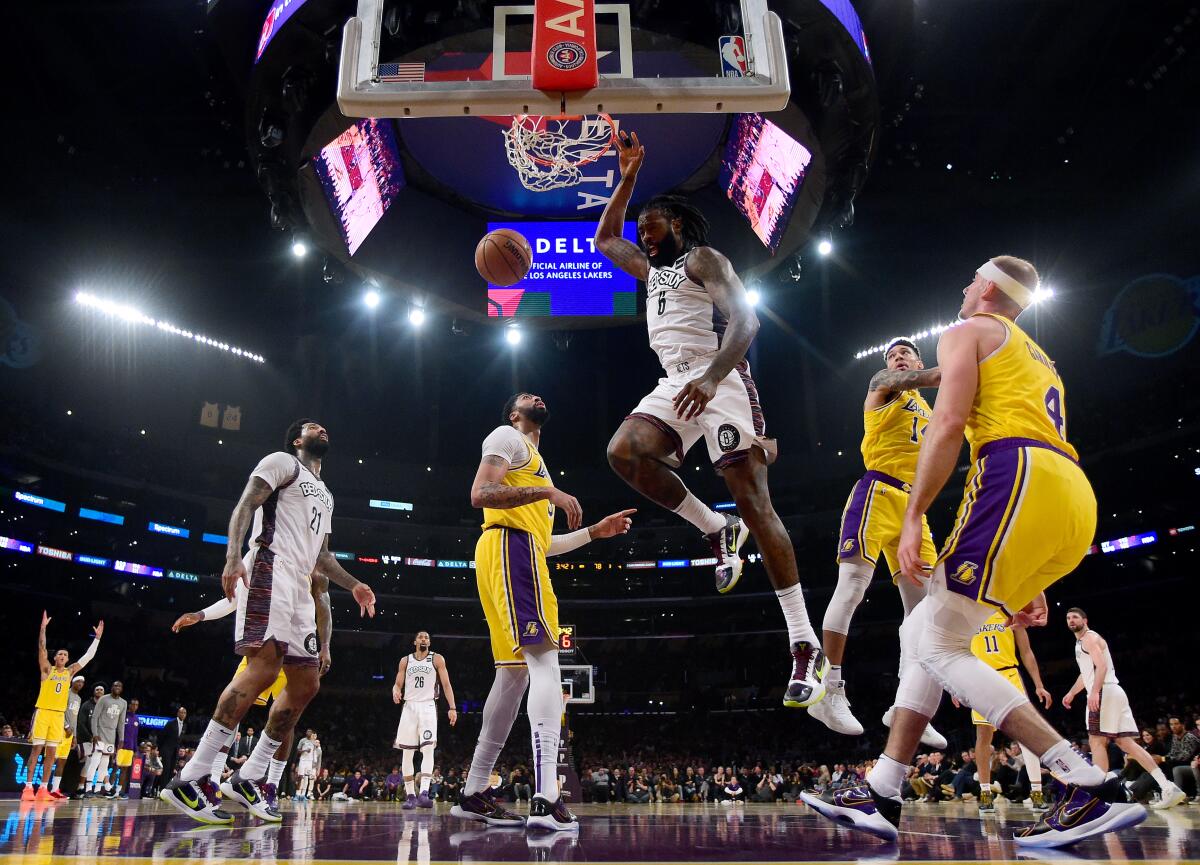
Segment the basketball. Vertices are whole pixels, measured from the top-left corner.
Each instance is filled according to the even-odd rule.
[[[532,261],[532,251],[527,239],[517,231],[509,229],[497,229],[486,234],[478,243],[475,252],[475,265],[481,276],[491,284],[503,286],[511,286],[523,279],[530,268]]]

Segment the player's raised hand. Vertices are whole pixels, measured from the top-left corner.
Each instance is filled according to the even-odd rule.
[[[41,622],[41,628],[44,629],[46,628],[51,620],[51,618],[48,614],[48,612],[44,610]]]
[[[360,618],[364,615],[375,616],[375,607],[376,599],[372,589],[365,583],[360,582],[352,589],[352,595],[360,607]]]
[[[199,612],[187,612],[177,618],[171,627],[172,632],[178,633],[183,629],[195,625],[204,619]]]
[[[608,538],[620,534],[625,534],[630,530],[632,523],[630,515],[636,513],[636,509],[627,509],[608,516],[589,528],[592,539]]]
[[[555,507],[564,511],[567,515],[568,527],[573,531],[579,529],[582,524],[582,507],[575,497],[556,488],[552,488],[550,493],[549,500]]]
[[[104,621],[100,619],[98,623],[93,630],[93,637],[98,640],[102,637],[104,630]]]
[[[918,586],[924,586],[932,571],[932,565],[921,558],[921,551],[923,528],[919,515],[912,518],[906,513],[904,519],[898,550],[898,557],[901,573]]]
[[[701,376],[685,383],[674,398],[673,403],[679,418],[689,420],[702,412],[715,395],[718,383],[709,380],[707,376]]]
[[[227,560],[221,577],[222,585],[227,600],[231,601],[235,599],[236,586],[240,580],[248,589],[250,585],[249,576],[243,561],[239,558],[237,559]]]
[[[614,141],[618,152],[619,162],[619,172],[621,177],[636,177],[644,158],[644,148],[641,144],[636,133],[630,133],[623,131],[616,136]]]

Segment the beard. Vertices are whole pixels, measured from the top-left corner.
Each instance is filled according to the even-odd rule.
[[[540,427],[547,421],[549,415],[548,408],[532,406],[520,410],[522,415],[530,422]]]
[[[659,268],[673,264],[683,252],[683,242],[672,233],[668,233],[658,245],[658,254],[647,257],[652,266]]]
[[[306,440],[302,442],[302,449],[311,456],[320,458],[324,456],[329,449],[329,442],[318,437],[311,440]]]

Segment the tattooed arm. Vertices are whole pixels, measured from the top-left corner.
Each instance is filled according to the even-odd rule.
[[[46,611],[44,611],[39,631],[38,644],[38,661],[41,678],[44,681],[48,676],[50,672],[50,666],[48,658],[46,638],[46,629],[49,622],[51,620]]]
[[[941,370],[937,367],[917,370],[882,370],[876,373],[870,381],[863,410],[869,411],[881,407],[890,401],[899,392],[915,388],[938,387],[941,381]]]
[[[551,485],[535,487],[511,486],[501,483],[511,465],[507,459],[495,454],[485,454],[482,459],[473,482],[470,494],[471,506],[477,508],[509,509],[539,501],[548,500],[556,507],[566,511],[569,528],[574,531],[582,525],[582,511],[578,501],[572,496]]]
[[[331,658],[330,645],[332,633],[332,618],[329,591],[329,580],[324,574],[314,573],[311,580],[311,593],[314,599],[316,607],[316,622],[320,645],[318,663],[319,673],[321,677],[327,673],[331,665]]]
[[[626,273],[640,280],[646,280],[649,275],[649,262],[645,253],[634,243],[624,238],[623,231],[627,208],[636,182],[636,176],[644,157],[644,150],[635,133],[631,139],[619,134],[614,141],[618,151],[621,178],[599,221],[594,239],[596,249]]]

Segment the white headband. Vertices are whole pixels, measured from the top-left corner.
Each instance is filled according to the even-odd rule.
[[[995,284],[1009,297],[1016,302],[1023,310],[1029,307],[1033,301],[1034,289],[1027,287],[1013,277],[1001,270],[991,259],[976,269],[977,273]]]

